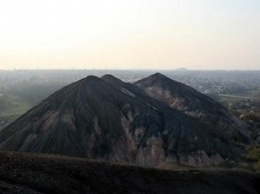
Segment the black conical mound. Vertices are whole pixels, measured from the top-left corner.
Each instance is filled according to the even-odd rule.
[[[228,137],[217,127],[209,125],[201,120],[193,118],[174,107],[170,106],[163,100],[156,96],[152,96],[146,89],[147,86],[141,81],[134,84],[123,82],[119,79],[111,75],[106,75],[101,78],[90,76],[69,85],[59,90],[44,100],[37,106],[30,110],[4,129],[0,131],[0,150],[8,150],[35,153],[43,153],[64,155],[88,158],[113,162],[150,166],[154,166],[165,160],[170,160],[185,164],[194,166],[203,165],[211,165],[222,161],[227,158],[231,159],[237,156],[240,151],[230,142]],[[152,76],[153,84],[160,84],[162,80],[166,80],[171,87],[172,80],[160,74],[156,74]],[[175,82],[181,85],[179,89],[186,86],[178,82]],[[196,91],[190,88],[186,89],[196,93]],[[195,94],[200,97],[203,94]],[[151,81],[151,77],[146,79]],[[168,86],[165,82],[163,86]],[[236,141],[240,142],[240,138]]]
[[[180,111],[192,117],[199,119],[204,122],[211,125],[216,126],[219,132],[224,136],[229,139],[236,141],[241,141],[245,143],[250,143],[249,133],[245,129],[245,124],[238,119],[225,108],[214,100],[190,87],[186,85],[179,82],[173,80],[159,73],[157,73],[138,81],[133,84],[144,89],[148,95],[166,104],[172,108]]]

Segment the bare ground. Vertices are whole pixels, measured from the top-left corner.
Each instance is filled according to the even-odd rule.
[[[0,152],[0,193],[24,193],[28,194],[33,193],[67,193],[71,194],[82,193],[149,193],[161,193],[204,194],[260,194],[260,174],[245,171],[225,170],[198,170],[194,169],[182,170],[163,170],[147,168],[143,168],[132,166],[125,166],[74,158],[48,155],[42,155],[24,154],[12,152]]]

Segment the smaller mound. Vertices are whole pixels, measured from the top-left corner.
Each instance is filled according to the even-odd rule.
[[[120,79],[110,74],[106,74],[102,76],[101,79],[102,79],[109,82],[114,83],[122,82]]]
[[[148,95],[166,104],[172,108],[180,111],[192,117],[199,119],[205,123],[216,127],[223,136],[234,141],[246,143],[250,143],[250,138],[249,133],[246,128],[245,124],[237,118],[234,115],[221,105],[212,99],[205,95],[186,85],[179,82],[173,80],[159,73],[157,73],[133,83],[137,86],[144,89]]]

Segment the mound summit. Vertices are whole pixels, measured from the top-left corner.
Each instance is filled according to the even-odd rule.
[[[66,86],[54,93],[23,115],[0,132],[0,150],[55,154],[87,158],[104,161],[145,166],[155,166],[166,160],[192,166],[206,166],[218,163],[226,159],[234,159],[242,152],[236,145],[240,143],[249,143],[250,139],[242,122],[219,104],[208,97],[185,85],[157,73],[151,76],[133,83],[126,83],[111,75],[105,75],[101,78],[90,76]]]

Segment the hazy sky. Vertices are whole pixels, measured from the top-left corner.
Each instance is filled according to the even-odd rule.
[[[128,0],[12,0],[0,0],[0,69],[22,69],[61,68],[114,69],[172,69],[183,67],[194,69],[260,69],[260,0]]]

